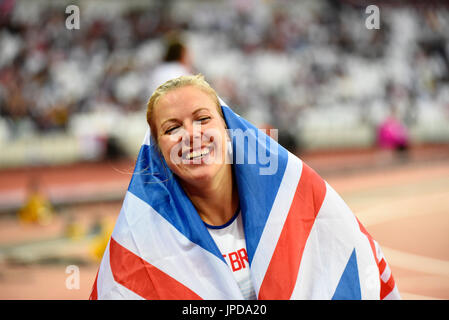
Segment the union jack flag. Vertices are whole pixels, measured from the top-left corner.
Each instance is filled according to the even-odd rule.
[[[253,135],[259,149],[268,154],[276,153],[277,167],[275,174],[260,174],[260,168],[267,168],[267,164],[243,162],[233,164],[238,188],[252,282],[258,299],[399,299],[399,293],[390,270],[378,244],[373,239],[333,188],[314,171],[297,157],[282,147],[224,104],[222,108],[228,128],[250,132],[249,138]],[[89,299],[210,299],[221,300],[244,299],[230,269],[191,202],[159,153],[151,136],[148,132],[141,147],[132,178],[113,232],[104,254]],[[249,152],[243,144],[233,143],[234,155],[240,151],[245,154]],[[259,143],[263,140],[269,143]]]

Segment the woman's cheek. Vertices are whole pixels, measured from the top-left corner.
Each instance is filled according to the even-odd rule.
[[[171,163],[178,165],[179,164],[182,162],[182,143],[176,143],[171,147],[168,155]]]
[[[158,142],[160,150],[162,154],[162,155],[169,166],[174,161],[172,161],[173,159],[176,163],[176,157],[171,153],[175,152],[175,150],[176,144],[170,141],[170,139],[165,136],[161,136],[163,137],[160,137]]]

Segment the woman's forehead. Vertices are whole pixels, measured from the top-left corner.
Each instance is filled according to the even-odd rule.
[[[155,106],[155,114],[158,119],[163,121],[163,118],[168,117],[189,115],[200,109],[205,109],[213,112],[217,108],[214,101],[210,95],[199,88],[192,86],[186,86],[184,87],[178,88],[171,90],[161,97]]]

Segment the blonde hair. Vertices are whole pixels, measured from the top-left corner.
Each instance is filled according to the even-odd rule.
[[[209,94],[214,101],[216,105],[220,115],[224,118],[221,108],[217,93],[209,84],[204,78],[203,74],[198,74],[192,75],[181,76],[167,81],[158,87],[154,92],[150,98],[147,104],[147,122],[151,129],[151,133],[157,142],[156,132],[154,126],[151,125],[152,121],[154,108],[160,98],[170,91],[179,88],[187,86],[194,86],[202,90],[206,93]]]

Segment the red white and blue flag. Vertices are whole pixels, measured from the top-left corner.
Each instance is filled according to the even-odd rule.
[[[338,194],[310,167],[226,106],[221,107],[232,136],[234,159],[241,151],[244,160],[233,164],[237,182],[252,282],[258,299],[400,299],[392,274],[379,247]],[[147,133],[141,148],[133,175],[120,213],[97,274],[90,299],[210,299],[221,300],[244,299],[232,273],[193,205],[159,153],[151,136]],[[231,132],[245,132],[245,143],[237,143]],[[263,168],[268,172],[273,163],[266,163],[271,155],[276,161],[275,172],[261,175]],[[249,155],[252,151],[264,155],[264,161],[253,161]]]

